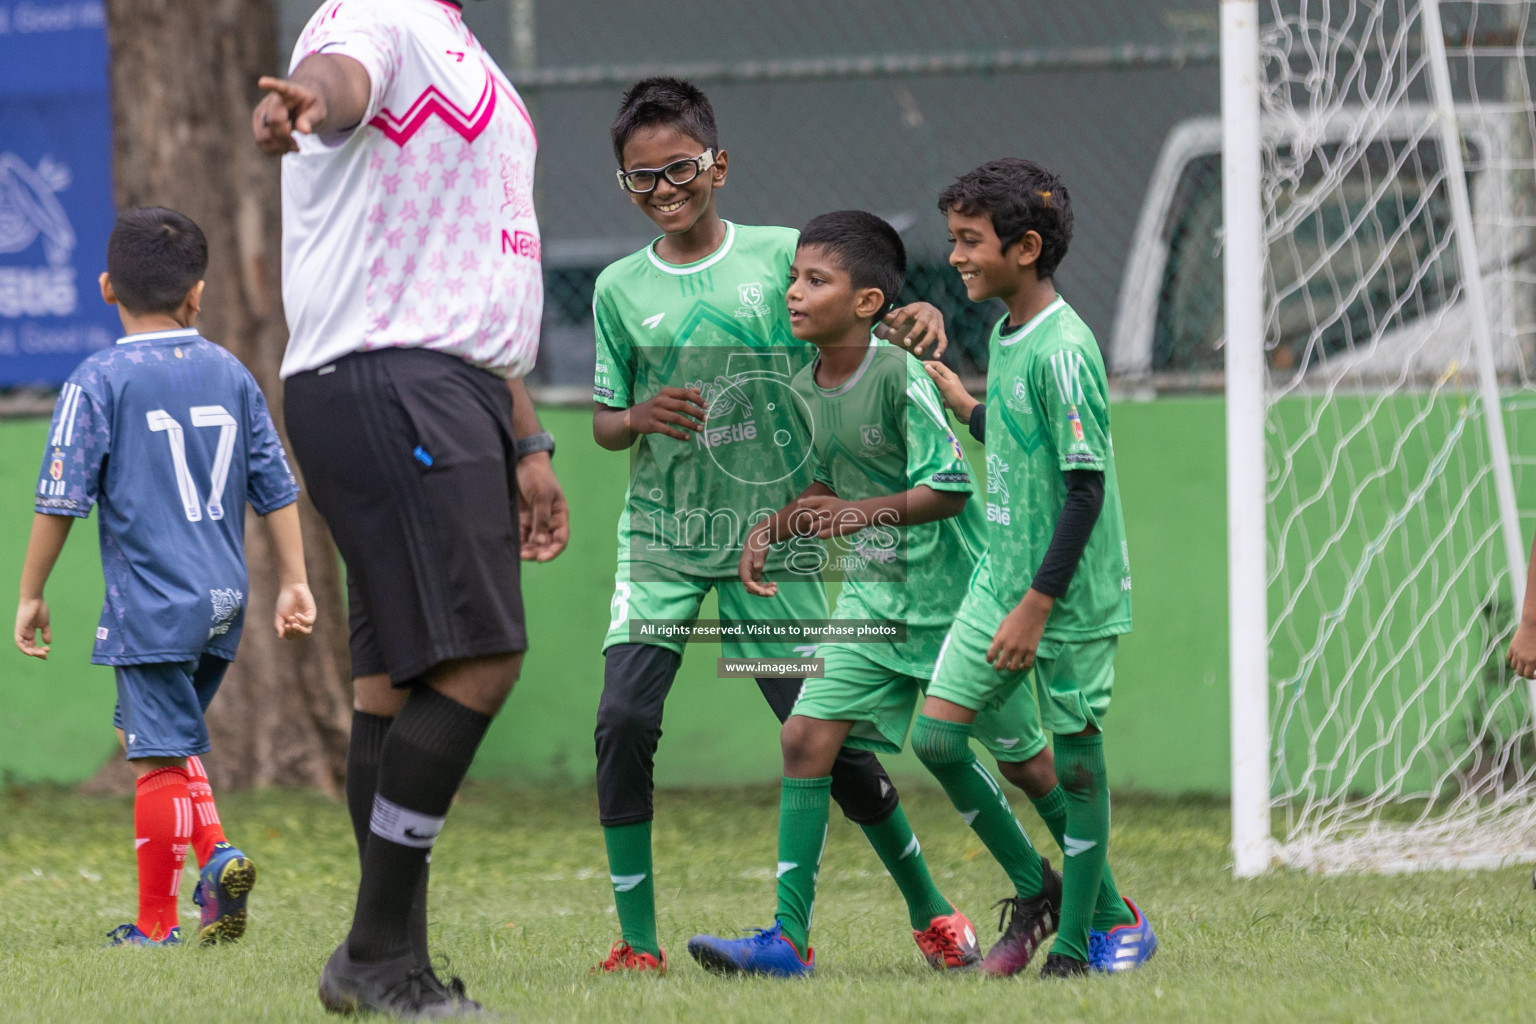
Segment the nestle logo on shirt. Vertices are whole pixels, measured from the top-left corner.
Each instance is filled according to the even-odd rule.
[[[695,434],[696,445],[700,447],[718,447],[745,440],[754,440],[757,435],[754,421],[748,420],[743,422],[719,427],[709,427]]]
[[[504,255],[509,253],[536,261],[541,259],[541,244],[539,238],[529,233],[519,230],[514,233],[503,229],[501,233],[501,248]]]

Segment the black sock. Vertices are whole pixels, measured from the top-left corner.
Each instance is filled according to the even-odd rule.
[[[373,802],[377,789],[379,762],[382,754],[385,738],[394,719],[354,710],[348,751],[346,785],[346,799],[356,841],[360,863],[365,851]]]
[[[424,685],[414,689],[387,734],[380,757],[377,790],[370,819],[354,923],[348,941],[350,955],[358,962],[375,962],[401,955],[412,948],[411,909],[422,883],[426,863],[453,798],[492,719],[470,709]]]
[[[382,755],[384,739],[395,719],[354,710],[346,782],[346,798],[361,862],[367,843],[371,813],[377,789],[379,761]],[[411,945],[421,961],[426,962],[428,958],[426,900],[429,871],[424,869],[412,904],[409,928]]]

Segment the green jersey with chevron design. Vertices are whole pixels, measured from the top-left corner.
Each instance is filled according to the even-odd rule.
[[[726,224],[725,238],[714,254],[693,263],[674,266],[659,259],[653,244],[606,267],[595,284],[594,313],[597,346],[594,395],[599,403],[623,409],[647,401],[665,387],[695,387],[703,394],[708,412],[703,430],[686,442],[660,434],[641,435],[633,449],[629,489],[619,528],[620,560],[654,567],[694,577],[735,578],[740,552],[755,513],[776,511],[808,486],[812,478],[811,449],[805,409],[790,387],[795,373],[808,363],[816,350],[791,335],[784,295],[798,235],[794,229]],[[786,554],[781,550],[766,568],[781,568]]]
[[[840,619],[882,619],[906,622],[906,643],[860,643],[856,649],[884,667],[927,680],[984,545],[984,515],[962,447],[947,426],[940,397],[918,359],[891,345],[873,340],[862,363],[852,377],[835,389],[824,389],[815,382],[816,363],[799,372],[793,386],[809,407],[813,426],[817,480],[828,485],[842,500],[855,501],[903,492],[918,486],[972,495],[959,516],[903,528],[874,524],[847,538],[849,552],[841,557],[844,580],[833,617]]]
[[[1131,574],[1111,439],[1106,372],[1093,333],[1060,296],[1028,323],[1006,333],[1000,320],[990,339],[985,430],[988,478],[986,511],[989,553],[977,582],[991,591],[997,621],[972,623],[993,632],[1029,587],[1051,541],[1066,499],[1066,472],[1095,469],[1104,473],[1104,499],[1100,515],[1065,595],[1056,601],[1042,636],[1046,642],[1075,643],[1126,633],[1131,630]]]

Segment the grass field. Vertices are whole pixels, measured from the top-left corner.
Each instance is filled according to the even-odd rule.
[[[683,949],[691,933],[767,925],[771,919],[777,790],[660,791],[655,846],[661,933],[673,967],[668,977],[607,978],[586,973],[617,935],[594,799],[588,792],[511,789],[476,783],[459,802],[434,856],[433,940],[478,1000],[518,1021],[972,1021],[1491,1021],[1529,1019],[1536,992],[1531,954],[1536,905],[1526,868],[1476,874],[1317,878],[1290,873],[1239,883],[1227,871],[1225,807],[1213,801],[1118,800],[1113,857],[1124,889],[1143,905],[1161,937],[1158,957],[1136,975],[1047,984],[1031,976],[1004,981],[934,975],[919,958],[896,893],[858,831],[838,818],[830,831],[816,916],[817,976],[808,982],[723,980],[700,971]],[[357,872],[344,808],[312,795],[270,792],[230,795],[220,807],[231,836],[256,858],[261,872],[246,942],[231,948],[107,949],[102,934],[132,916],[131,808],[128,799],[87,799],[47,789],[10,789],[0,801],[0,1018],[19,1022],[326,1021],[313,992],[319,967],[347,927]],[[906,802],[940,884],[986,938],[996,924],[988,906],[1004,893],[1001,875],[938,791],[911,790]],[[1044,850],[1051,842],[1024,805],[1023,820]],[[195,920],[189,884],[183,886],[183,921]]]

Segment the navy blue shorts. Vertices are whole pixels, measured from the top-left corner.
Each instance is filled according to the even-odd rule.
[[[124,732],[128,760],[151,757],[188,757],[206,753],[211,748],[203,714],[219,687],[230,664],[228,660],[212,655],[205,655],[197,661],[114,666],[118,695],[113,724]]]

